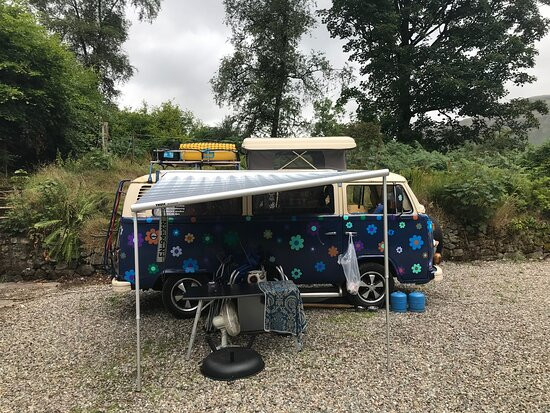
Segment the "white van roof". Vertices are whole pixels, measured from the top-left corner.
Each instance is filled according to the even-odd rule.
[[[312,137],[290,138],[247,138],[243,140],[242,148],[246,150],[314,150],[343,150],[356,148],[356,144],[354,138],[343,136],[336,137]]]

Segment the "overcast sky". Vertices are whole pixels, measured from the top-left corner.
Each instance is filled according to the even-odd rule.
[[[163,0],[161,12],[152,24],[140,23],[135,18],[129,32],[129,39],[124,46],[136,71],[135,75],[125,84],[121,86],[120,105],[136,108],[144,101],[151,105],[157,105],[164,101],[172,99],[182,107],[191,111],[206,123],[213,124],[219,122],[228,111],[215,105],[209,81],[217,70],[221,57],[231,53],[231,46],[228,40],[230,32],[224,23],[224,13],[222,0]],[[550,34],[538,44],[539,54],[532,72],[539,80],[522,88],[510,86],[510,97],[525,97],[550,93]],[[303,39],[302,46],[305,50],[315,49],[324,52],[335,67],[342,67],[348,58],[342,51],[342,40],[331,39],[324,25],[319,24],[312,34]],[[331,0],[317,0],[318,8],[330,7]],[[550,18],[550,7],[545,7],[542,13]]]

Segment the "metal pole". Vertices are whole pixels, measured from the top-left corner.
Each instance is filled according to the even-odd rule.
[[[384,239],[384,265],[385,287],[386,320],[386,336],[387,358],[387,368],[389,371],[390,363],[390,359],[389,355],[390,351],[390,337],[389,314],[389,259],[388,230],[388,226],[387,205],[388,201],[387,192],[387,184],[386,175],[383,178],[383,217]]]
[[[201,315],[203,304],[203,300],[199,300],[193,325],[189,343],[188,346],[187,356],[187,360],[190,360],[192,348],[196,335],[197,328],[199,320]]]
[[[137,213],[133,213],[134,246],[135,286],[135,296],[136,318],[136,360],[137,368],[136,391],[141,392],[141,357],[140,334],[140,286],[139,282],[140,278],[139,269],[138,234]]]

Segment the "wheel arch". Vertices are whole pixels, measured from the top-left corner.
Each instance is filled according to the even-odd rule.
[[[384,264],[384,256],[373,255],[363,255],[358,257],[358,264],[360,265],[363,263],[368,263],[370,262],[379,264],[383,266]],[[389,260],[389,272],[391,277],[397,278],[397,272],[395,263],[393,262],[391,258]]]

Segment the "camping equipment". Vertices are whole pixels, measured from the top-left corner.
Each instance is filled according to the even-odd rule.
[[[425,310],[425,306],[426,300],[425,295],[421,292],[415,291],[410,293],[409,293],[408,297],[409,311],[414,312],[424,312]]]
[[[397,312],[404,313],[407,311],[407,296],[404,292],[396,291],[391,294],[390,298],[391,308],[393,312]]]

